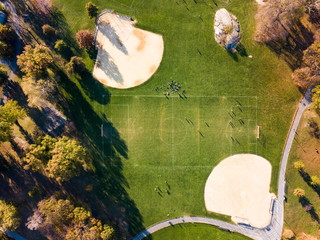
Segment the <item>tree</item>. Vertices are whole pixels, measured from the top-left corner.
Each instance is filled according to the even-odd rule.
[[[24,50],[22,54],[18,56],[18,60],[17,63],[19,66],[22,72],[23,72],[28,76],[36,76],[44,72],[50,65],[53,61],[53,59],[48,48],[44,46],[39,45],[34,48],[33,49],[30,45],[26,45]]]
[[[302,2],[298,0],[269,0],[259,7],[256,17],[257,21],[256,27],[255,38],[256,41],[266,43],[268,42],[285,40],[289,36],[291,31],[291,27],[297,22],[304,12]]]
[[[12,130],[11,128],[15,122],[19,119],[24,117],[26,114],[25,110],[21,107],[20,107],[16,101],[9,100],[5,105],[1,106],[0,107],[0,142],[8,141],[10,138],[12,134]]]
[[[0,86],[6,82],[6,80],[7,82],[9,77],[7,72],[4,68],[0,67]]]
[[[67,200],[57,199],[53,197],[50,198],[45,200],[40,201],[38,204],[38,209],[41,214],[45,217],[45,222],[48,224],[56,226],[54,227],[62,228],[64,224],[69,224],[73,217],[72,210],[73,212],[74,206],[69,200]]]
[[[293,231],[289,229],[284,229],[281,240],[293,240],[295,237],[295,235]]]
[[[71,73],[76,73],[80,74],[86,71],[86,66],[83,60],[83,58],[75,56],[73,56],[70,61],[66,66],[67,70]]]
[[[87,2],[89,3],[86,3],[85,8],[90,19],[91,19],[97,16],[98,14],[98,10],[99,10],[97,6],[91,2]]]
[[[18,217],[18,213],[16,208],[11,204],[4,202],[6,201],[0,200],[0,229],[3,231],[12,231],[16,229],[17,229],[20,224],[20,218]]]
[[[66,181],[75,176],[78,176],[82,168],[86,171],[90,169],[91,165],[90,160],[87,155],[87,150],[82,146],[77,141],[64,136],[64,137],[57,139],[49,136],[45,136],[37,139],[35,144],[30,145],[27,151],[26,156],[22,159],[25,163],[25,167],[23,168],[41,172],[49,177],[54,178],[58,181]]]
[[[294,167],[300,171],[302,171],[303,170],[305,165],[304,164],[301,160],[297,160],[299,161],[294,162]]]
[[[85,49],[87,50],[91,49],[94,45],[94,36],[92,32],[88,30],[79,30],[76,35],[76,39],[80,47]]]
[[[303,59],[302,66],[304,67],[296,69],[292,75],[293,80],[296,85],[304,89],[316,85],[320,83],[320,41],[316,41],[306,49],[303,53]]]
[[[319,186],[320,184],[320,179],[316,176],[311,176],[311,179],[310,184],[314,186]]]
[[[14,55],[15,51],[14,43],[15,41],[15,34],[12,28],[6,25],[0,25],[0,57],[5,58],[11,57]]]
[[[62,52],[64,52],[68,50],[68,46],[66,42],[63,40],[57,40],[55,43],[54,47],[57,51]]]
[[[305,191],[303,189],[299,188],[295,188],[293,192],[294,195],[300,198],[304,197],[305,195]]]
[[[82,167],[85,170],[87,170],[90,168],[88,160],[87,153],[86,149],[82,146],[75,140],[70,139],[64,136],[56,142],[52,151],[52,159],[48,163],[46,169],[48,176],[54,178],[58,181],[66,181],[75,176],[78,176]]]
[[[25,164],[24,168],[27,170],[40,171],[44,170],[47,164],[52,157],[53,156],[52,151],[54,148],[55,144],[58,140],[48,135],[45,136],[41,137],[40,137],[36,140],[35,144],[31,144],[27,150],[26,157],[22,160],[26,163]]]
[[[314,89],[313,87],[312,94],[312,98],[311,96],[312,101],[312,105],[315,110],[319,113],[320,111],[320,85],[317,85]]]
[[[47,24],[46,24],[42,26],[42,29],[45,36],[46,34],[46,36],[51,38],[52,37],[56,35],[56,30],[51,26]]]
[[[312,75],[320,75],[320,41],[316,41],[306,49],[303,53],[303,64],[307,67],[309,67],[312,72]]]
[[[64,200],[62,199],[58,200],[52,196],[51,198],[43,200],[38,204],[38,211],[44,216],[44,221],[40,223],[40,228],[46,226],[54,229],[59,231],[62,235],[63,239],[68,240],[106,240],[111,239],[114,233],[114,229],[110,226],[106,224],[104,224],[99,220],[91,216],[91,212],[82,207],[77,207],[68,200]]]

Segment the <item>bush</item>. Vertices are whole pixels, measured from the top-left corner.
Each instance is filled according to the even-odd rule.
[[[293,240],[295,237],[295,235],[292,230],[288,229],[284,229],[281,240]]]
[[[6,231],[13,231],[17,229],[20,224],[20,218],[18,217],[18,213],[16,208],[11,204],[4,202],[6,201],[0,200],[0,226],[1,230]]]
[[[57,40],[55,43],[54,47],[57,51],[62,52],[64,52],[68,50],[68,46],[66,42],[63,40]]]
[[[5,83],[8,79],[9,77],[7,71],[5,70],[1,67],[0,68],[0,86]]]
[[[6,58],[11,57],[14,55],[15,49],[14,45],[15,39],[15,34],[12,28],[5,25],[0,25],[0,57]]]
[[[23,72],[28,76],[36,76],[45,72],[46,70],[50,65],[53,61],[53,58],[51,57],[49,49],[47,47],[39,45],[34,48],[29,45],[27,45],[21,55],[18,56],[18,60],[17,63],[21,70]]]
[[[97,6],[91,2],[87,2],[89,3],[86,3],[85,8],[90,19],[91,19],[97,16],[98,14],[98,10],[99,10]]]
[[[94,36],[92,32],[88,30],[79,30],[76,35],[76,39],[80,47],[85,49],[88,50],[92,48],[93,48],[94,44]]]
[[[66,66],[67,70],[71,73],[76,73],[80,74],[86,71],[86,66],[82,58],[81,57],[73,56],[70,61]]]
[[[54,28],[47,24],[46,24],[42,26],[42,28],[44,35],[48,36],[46,37],[51,37],[55,36],[56,32],[56,30]]]

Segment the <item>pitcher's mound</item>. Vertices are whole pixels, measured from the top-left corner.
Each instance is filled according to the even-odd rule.
[[[138,86],[146,81],[155,73],[159,66],[162,59],[164,49],[164,45],[162,36],[157,34],[139,29],[134,27],[134,21],[127,17],[110,12],[106,12],[98,17],[96,29],[96,44],[98,49],[98,53],[95,66],[93,72],[93,76],[105,85],[116,88],[121,88],[123,89]]]
[[[205,187],[205,204],[208,211],[214,212],[226,215],[230,215],[234,222],[247,224],[259,228],[263,228],[270,224],[273,200],[276,195],[269,193],[269,188],[271,177],[271,164],[265,159],[259,156],[251,154],[238,154],[227,158],[221,162],[215,167],[207,180]]]

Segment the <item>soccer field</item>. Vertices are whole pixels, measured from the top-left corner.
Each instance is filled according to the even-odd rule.
[[[217,161],[237,153],[257,153],[257,97],[214,97],[206,96],[181,98],[176,96],[167,98],[163,96],[113,96],[110,104],[106,106],[102,110],[127,144],[129,151],[129,159],[128,164],[133,166],[176,167],[182,166],[195,167],[213,167]],[[107,126],[102,126],[102,145],[110,144],[113,135]]]

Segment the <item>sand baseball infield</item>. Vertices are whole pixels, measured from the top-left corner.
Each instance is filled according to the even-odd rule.
[[[276,196],[268,191],[271,179],[271,172],[272,168],[270,163],[265,159],[259,156],[251,154],[238,154],[227,158],[221,162],[215,167],[207,180],[205,187],[205,204],[208,211],[231,216],[232,220],[237,223],[243,223],[248,224],[254,227],[261,228],[265,227],[270,224],[271,218],[272,199]]]
[[[127,18],[113,13],[105,13],[98,18],[96,29],[96,42],[98,49],[98,53],[95,66],[92,75],[102,83],[111,87],[124,89],[138,86],[146,81],[155,73],[159,66],[162,59],[164,48],[163,39],[161,35],[139,29],[134,27],[134,22]]]

